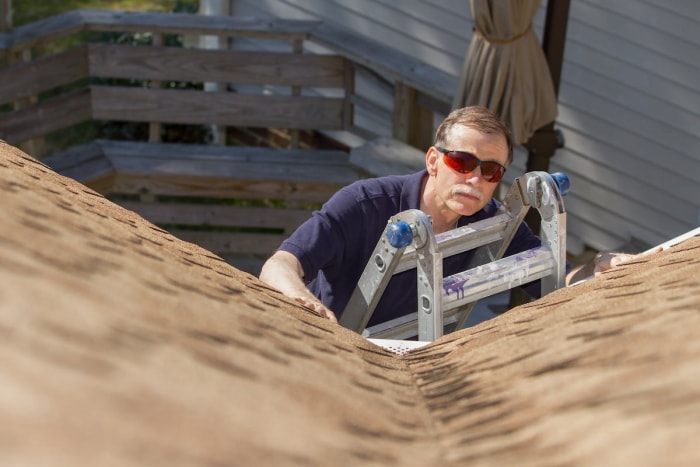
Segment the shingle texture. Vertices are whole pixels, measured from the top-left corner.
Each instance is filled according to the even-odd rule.
[[[301,309],[274,290],[203,249],[180,240],[80,184],[63,177],[16,148],[0,142],[0,465],[218,465],[687,465],[700,463],[700,238],[694,237],[664,252],[619,267],[591,281],[555,293],[400,357],[384,350],[357,335]]]

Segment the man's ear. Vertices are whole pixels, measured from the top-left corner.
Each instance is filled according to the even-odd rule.
[[[441,154],[434,146],[431,146],[426,154],[426,168],[429,175],[434,176],[437,172],[437,167],[439,158]]]

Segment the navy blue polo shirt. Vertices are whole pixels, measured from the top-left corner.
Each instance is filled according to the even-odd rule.
[[[406,210],[420,208],[421,183],[428,171],[424,170],[413,174],[360,180],[341,189],[289,237],[279,248],[292,254],[300,261],[308,288],[339,318],[351,296],[366,265],[391,216]],[[393,275],[368,325],[372,326],[417,311],[417,281],[416,268]],[[518,230],[505,256],[540,246],[538,239],[524,222]],[[445,258],[443,264],[444,277],[466,270],[474,250]],[[473,215],[460,218],[458,227],[494,216],[501,203],[492,199],[483,209]]]

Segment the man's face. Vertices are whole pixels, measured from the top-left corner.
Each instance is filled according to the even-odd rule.
[[[484,207],[492,197],[499,183],[486,181],[483,177],[480,166],[468,173],[461,173],[446,165],[443,159],[443,153],[432,146],[425,157],[429,174],[435,178],[435,192],[437,205],[461,215],[473,215]],[[462,126],[454,126],[450,132],[445,149],[469,152],[475,155],[482,161],[494,161],[506,167],[508,155],[508,147],[504,135],[484,133],[474,129]]]

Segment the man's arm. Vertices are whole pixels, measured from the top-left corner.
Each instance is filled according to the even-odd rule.
[[[285,251],[279,250],[272,255],[264,264],[261,270],[259,277],[262,281],[277,289],[285,295],[293,299],[300,304],[305,307],[332,321],[337,323],[337,319],[334,313],[320,302],[305,285],[303,269],[298,259],[292,254]]]
[[[592,278],[606,271],[623,263],[642,256],[662,251],[662,247],[657,248],[638,254],[630,254],[607,251],[599,252],[592,260],[585,264],[573,269],[569,273],[566,278],[566,286],[585,280]]]

